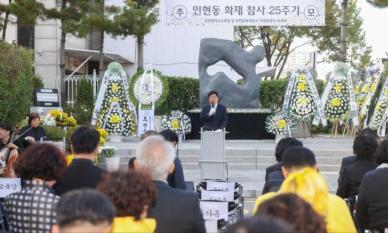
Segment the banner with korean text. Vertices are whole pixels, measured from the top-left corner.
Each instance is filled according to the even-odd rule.
[[[325,0],[278,0],[274,1],[264,0],[177,0],[166,0],[166,24],[173,26],[185,25],[198,26],[206,26],[224,24],[243,26],[325,26]]]

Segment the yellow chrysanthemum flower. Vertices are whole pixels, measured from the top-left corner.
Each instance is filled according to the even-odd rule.
[[[360,87],[358,84],[355,88],[355,94],[359,94],[360,92]]]
[[[375,91],[376,87],[376,85],[374,84],[372,84],[369,91],[372,93]]]
[[[280,129],[284,129],[286,126],[286,121],[284,119],[280,119],[277,123],[277,127]]]
[[[299,92],[302,92],[306,90],[306,83],[304,82],[300,82],[302,83],[298,83],[297,88]]]
[[[298,104],[302,106],[306,106],[308,103],[308,99],[306,97],[302,97],[298,100]]]
[[[341,105],[341,101],[340,98],[334,98],[330,101],[330,105],[333,107],[339,107]]]
[[[306,80],[305,74],[300,74],[299,79],[299,81],[303,82],[307,81]]]
[[[174,119],[171,121],[171,125],[172,129],[179,129],[179,123],[178,119]]]
[[[384,91],[384,94],[387,95],[388,95],[388,89],[387,87]]]
[[[369,85],[367,85],[362,88],[362,93],[367,93],[369,90]]]
[[[110,123],[115,124],[117,124],[121,122],[121,118],[117,115],[113,115],[112,117],[111,115]]]
[[[335,89],[335,90],[337,93],[341,93],[343,88],[342,84],[336,84]]]
[[[117,97],[111,97],[109,100],[110,103],[117,102],[119,102],[119,98]]]
[[[113,83],[112,86],[112,91],[113,93],[117,93],[118,92],[120,88],[118,84],[117,83]]]

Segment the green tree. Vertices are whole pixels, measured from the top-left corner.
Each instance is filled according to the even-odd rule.
[[[360,69],[365,68],[370,65],[372,48],[366,44],[365,32],[362,28],[362,24],[363,22],[360,16],[360,8],[357,7],[357,1],[349,1],[347,6],[346,19],[346,53],[340,52],[342,43],[341,38],[341,27],[340,23],[343,16],[340,8],[338,5],[335,9],[333,17],[327,22],[326,26],[320,28],[316,27],[312,28],[308,36],[313,39],[313,43],[318,49],[318,51],[327,55],[327,61],[345,61],[351,64],[352,67]]]
[[[137,38],[137,51],[138,71],[143,70],[144,66],[144,39],[145,35],[149,33],[153,25],[158,22],[158,10],[156,6],[159,2],[159,0],[134,0],[130,1],[127,1],[127,5],[122,8],[119,14],[115,16],[115,22],[119,26],[114,34],[120,36],[127,36],[132,35]]]
[[[7,27],[8,25],[10,12],[10,8],[9,7],[12,2],[12,0],[8,0],[8,4],[1,4],[0,2],[0,14],[4,14],[4,18],[1,22],[0,20],[0,27],[2,31],[2,40],[5,41]]]
[[[112,6],[105,6],[105,0],[94,0],[92,3],[86,20],[87,24],[90,28],[89,30],[95,30],[98,32],[99,36],[99,76],[103,75],[104,67],[104,37],[105,33],[111,34],[113,32],[117,30],[114,23],[112,19],[112,15],[118,12],[119,8]]]
[[[268,66],[275,66],[279,67],[275,80],[279,78],[287,61],[288,56],[296,49],[304,44],[298,46],[294,46],[295,38],[305,37],[310,39],[307,43],[311,43],[317,47],[318,51],[327,57],[326,61],[341,61],[340,55],[341,35],[340,31],[341,13],[341,6],[337,4],[335,0],[325,0],[326,13],[325,18],[326,26],[318,27],[235,27],[235,41],[244,48],[250,48],[256,45],[260,45],[264,46],[266,53],[265,57]],[[347,51],[351,65],[358,68],[367,66],[371,61],[371,47],[367,46],[365,39],[365,33],[362,29],[362,20],[359,14],[360,9],[356,7],[356,2],[352,1],[349,5],[347,15],[348,21],[347,25],[348,32],[346,41],[349,47]]]
[[[57,0],[56,2],[57,6],[55,8],[47,9],[46,12],[47,17],[51,19],[57,19],[61,22],[60,51],[60,61],[59,68],[60,66],[61,84],[61,92],[62,100],[66,99],[65,98],[65,59],[65,51],[66,35],[73,35],[79,37],[85,37],[88,33],[90,29],[86,21],[90,6],[90,0],[79,0],[75,1],[67,0]]]
[[[367,0],[367,2],[376,7],[380,8],[384,8],[388,7],[388,1],[386,0]]]
[[[301,37],[307,33],[306,27],[277,27],[259,26],[257,27],[237,27],[235,30],[235,39],[244,49],[254,47],[256,43],[260,44],[264,47],[265,51],[265,58],[268,66],[280,67],[276,75],[275,79],[279,78],[282,72],[287,61],[288,57],[295,49],[291,47],[296,37]]]
[[[0,122],[5,122],[14,125],[24,118],[29,111],[29,108],[31,104],[31,100],[33,84],[33,55],[31,51],[13,44],[8,44],[0,41],[0,85],[1,89],[0,96]]]

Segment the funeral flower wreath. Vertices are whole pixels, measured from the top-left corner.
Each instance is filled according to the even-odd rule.
[[[290,102],[290,114],[295,117],[298,118],[305,119],[310,118],[314,116],[317,110],[317,107],[315,103],[309,86],[306,79],[306,75],[304,73],[300,73],[297,78],[297,79],[293,88],[292,94]]]
[[[333,87],[331,88],[327,101],[325,105],[325,113],[328,119],[332,121],[342,120],[346,120],[348,112],[349,112],[350,108],[349,93],[347,81],[344,79],[340,80],[338,80],[334,81]]]
[[[288,117],[280,112],[277,112],[267,117],[266,122],[266,131],[269,133],[277,135],[285,135],[290,134],[291,131],[296,127],[296,123],[294,119]]]
[[[168,115],[166,115],[162,116],[161,125],[161,130],[165,130],[169,129],[179,134],[187,134],[191,132],[191,121],[189,117],[185,114],[182,112],[178,110],[174,111],[170,111],[172,112]]]

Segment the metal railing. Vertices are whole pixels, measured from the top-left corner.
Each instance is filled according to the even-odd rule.
[[[96,99],[98,92],[100,81],[99,77],[97,75],[95,70],[93,70],[93,74],[91,75],[67,75],[66,74],[65,79],[66,98],[65,103],[68,105],[72,107],[75,105],[76,101],[78,83],[82,80],[86,80],[92,83],[93,87],[93,98]]]

